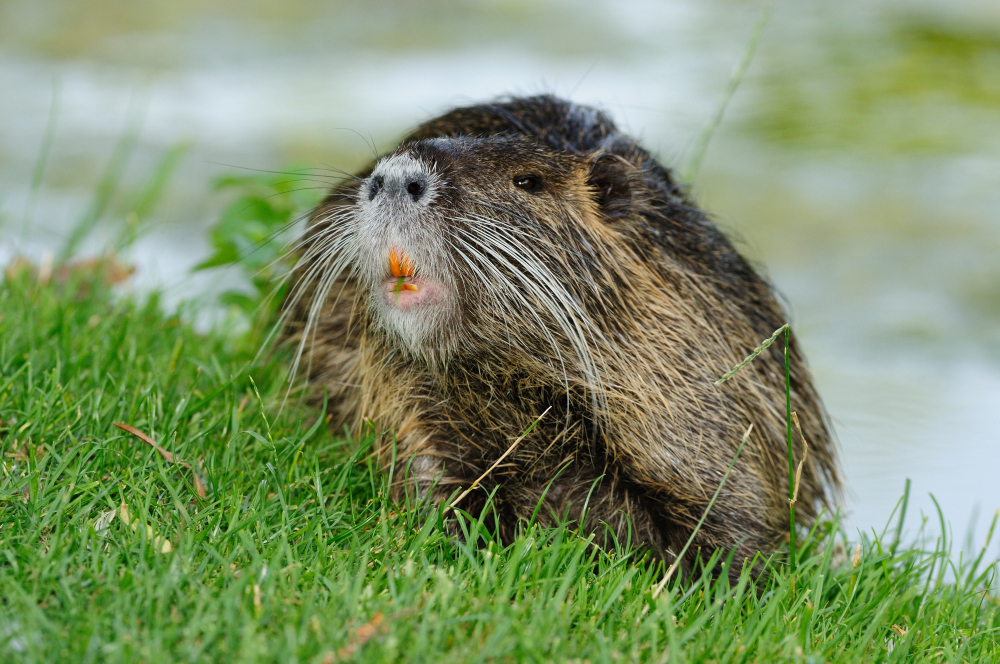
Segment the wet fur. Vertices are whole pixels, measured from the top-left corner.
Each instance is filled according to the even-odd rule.
[[[714,382],[787,320],[770,288],[676,184],[671,174],[600,112],[543,95],[457,109],[418,127],[392,154],[433,161],[446,186],[432,206],[445,241],[439,269],[459,296],[450,326],[431,341],[409,343],[373,312],[354,239],[357,198],[372,168],[332,192],[312,216],[286,307],[285,339],[299,349],[298,365],[318,394],[327,389],[334,416],[331,425],[359,432],[367,421],[388,434],[378,439],[379,460],[387,468],[396,443],[395,498],[411,493],[441,502],[479,477],[548,406],[553,409],[461,505],[472,512],[481,509],[485,495],[494,490],[500,537],[509,541],[542,500],[538,520],[567,516],[579,521],[605,545],[630,538],[669,562],[687,539],[719,483],[749,423],[755,428],[691,551],[736,547],[739,559],[776,550],[789,527],[783,346],[778,342],[720,388]],[[810,447],[796,508],[801,524],[810,524],[838,484],[833,441],[793,334],[791,353],[791,397]],[[510,190],[509,179],[525,173],[540,175],[545,188],[535,195]]]

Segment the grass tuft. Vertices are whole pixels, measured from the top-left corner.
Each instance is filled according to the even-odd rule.
[[[835,521],[819,525],[800,540],[796,570],[765,560],[772,573],[755,582],[748,564],[717,551],[688,579],[672,579],[658,595],[654,591],[664,569],[638,561],[626,542],[605,554],[569,522],[549,529],[529,525],[509,547],[495,541],[483,520],[456,509],[462,539],[444,534],[444,511],[394,504],[370,454],[373,435],[351,441],[329,433],[321,410],[290,403],[279,413],[286,370],[280,352],[255,364],[256,341],[220,329],[200,335],[179,315],[164,313],[155,294],[145,299],[115,298],[103,281],[79,272],[42,284],[31,270],[18,269],[0,284],[0,652],[8,661],[217,662],[453,661],[834,662],[876,661],[983,662],[1000,660],[1000,604],[987,547],[972,557],[952,556],[950,537],[925,547],[901,542],[902,518],[890,537],[873,533],[849,544]],[[113,425],[118,422],[143,434],[160,449]],[[724,571],[735,565],[743,571],[734,585]],[[860,546],[855,562],[845,555]]]

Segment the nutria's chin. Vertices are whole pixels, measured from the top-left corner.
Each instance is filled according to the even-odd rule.
[[[451,290],[431,278],[411,278],[390,278],[373,288],[371,309],[376,319],[404,350],[413,355],[424,355],[428,352],[450,351],[450,344],[441,344],[442,338],[447,335],[447,329],[455,317],[455,307]],[[410,286],[417,290],[403,290],[401,286]]]
[[[499,534],[508,541],[542,501],[538,519],[577,519],[605,545],[628,538],[669,561],[692,532],[751,422],[755,430],[691,550],[736,547],[741,557],[775,550],[788,526],[783,364],[777,343],[722,388],[713,382],[786,320],[769,287],[674,183],[671,174],[600,112],[544,95],[458,109],[424,124],[351,182],[335,189],[312,216],[286,308],[286,338],[297,344],[317,393],[330,394],[335,426],[359,429],[366,420],[393,434],[379,440],[382,464],[396,458],[394,496],[414,495],[441,502],[480,476],[547,407],[552,410],[462,505],[476,512],[492,490]],[[838,485],[833,444],[820,403],[792,337],[792,401],[812,450],[803,468],[797,510],[807,525]]]

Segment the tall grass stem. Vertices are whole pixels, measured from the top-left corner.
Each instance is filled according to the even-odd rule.
[[[52,86],[52,95],[48,117],[39,153],[33,170],[32,179],[23,217],[18,244],[19,251],[24,241],[28,228],[33,221],[38,192],[41,186],[53,142],[59,109],[59,95],[60,91],[58,79],[54,79]]]
[[[786,324],[784,328],[784,339],[785,343],[784,352],[787,437],[789,481],[789,564],[791,569],[795,570],[796,546],[795,503],[795,474],[792,431],[792,419],[790,385],[790,363],[789,359],[790,327]]]
[[[103,218],[117,191],[124,174],[125,169],[135,150],[144,120],[147,103],[147,99],[144,95],[141,100],[134,96],[127,114],[126,129],[116,146],[101,178],[96,188],[95,194],[89,207],[74,225],[57,258],[58,265],[64,263],[74,255],[81,244]]]
[[[711,139],[722,120],[726,110],[734,94],[739,87],[752,60],[771,15],[771,5],[767,4],[763,9],[760,17],[755,25],[743,56],[731,76],[727,87],[719,104],[708,125],[704,128],[699,136],[691,159],[683,174],[683,180],[690,183],[696,178],[708,148]]]
[[[684,556],[703,525],[716,500],[721,492],[753,429],[753,424],[751,423],[744,434],[736,452],[711,499],[705,509],[700,519],[683,547],[660,581],[654,588],[652,595],[654,599],[660,594],[677,570]]]

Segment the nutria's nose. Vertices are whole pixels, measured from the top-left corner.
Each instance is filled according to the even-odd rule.
[[[426,168],[420,161],[404,155],[400,155],[386,160],[378,164],[373,171],[368,183],[367,197],[369,201],[374,201],[378,198],[383,197],[396,200],[418,202],[424,197],[429,187],[430,178]]]
[[[414,179],[408,183],[406,188],[407,192],[415,201],[418,200],[423,193],[425,188],[424,184],[420,180]]]

